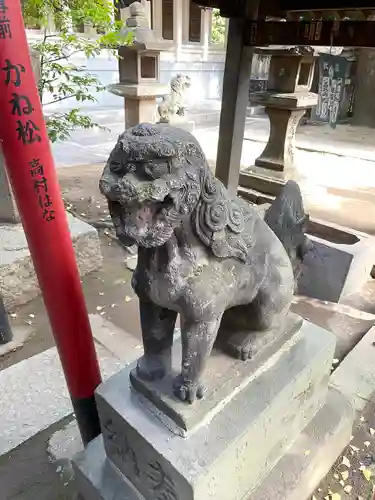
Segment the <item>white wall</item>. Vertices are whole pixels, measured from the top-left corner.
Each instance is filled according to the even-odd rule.
[[[195,103],[205,100],[221,100],[225,55],[225,48],[210,43],[211,21],[211,11],[202,11],[202,37],[200,43],[191,43],[187,41],[188,11],[188,0],[174,0],[174,41],[171,49],[161,54],[161,83],[169,83],[172,77],[179,73],[187,74],[192,79],[192,86],[186,97],[187,103]],[[70,61],[76,65],[86,67],[87,71],[97,77],[103,85],[107,85],[118,82],[118,59],[107,50],[103,50],[100,55],[93,58],[87,59],[83,53],[75,55]],[[79,107],[88,108],[103,106],[110,107],[123,106],[122,98],[115,96],[107,91],[96,93],[97,103],[88,102],[79,103]],[[154,0],[154,18],[153,23],[157,34],[161,37],[161,0]],[[67,109],[78,106],[74,99],[68,99],[55,105],[48,106],[48,110],[61,109]],[[29,30],[28,37],[30,42],[36,39],[40,39],[40,34]]]

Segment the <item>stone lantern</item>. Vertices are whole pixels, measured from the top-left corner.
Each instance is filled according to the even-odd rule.
[[[289,54],[274,54],[271,58],[269,70],[268,85],[268,91],[291,93],[305,91],[309,91],[311,87],[313,78],[315,59],[314,55],[310,53],[304,55],[287,53]]]
[[[156,113],[156,98],[169,93],[168,86],[160,83],[160,54],[162,50],[167,50],[171,44],[158,39],[154,30],[150,29],[144,6],[139,2],[135,2],[130,5],[130,15],[122,32],[125,37],[130,31],[133,36],[133,44],[119,47],[119,84],[109,85],[109,90],[116,95],[123,97],[125,101],[125,125],[127,129],[142,122],[154,122]]]
[[[307,110],[317,104],[317,94],[310,92],[314,73],[315,57],[312,48],[295,47],[286,49],[257,49],[258,54],[271,55],[267,91],[251,93],[250,99],[254,102],[265,106],[265,110],[270,120],[270,134],[267,145],[260,157],[255,160],[255,165],[266,169],[286,173],[294,167],[295,135],[297,126],[300,120]]]

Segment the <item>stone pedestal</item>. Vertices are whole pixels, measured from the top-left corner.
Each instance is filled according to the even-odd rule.
[[[265,105],[265,109],[270,121],[270,133],[267,145],[260,157],[255,160],[255,165],[273,171],[283,172],[284,175],[290,175],[294,167],[295,141],[296,129],[302,117],[305,113],[307,109],[316,104],[317,100],[316,94],[300,91],[299,92],[284,94],[272,92],[267,93],[263,92],[253,94],[252,101],[256,103]]]
[[[298,482],[293,487],[293,499],[307,498],[319,479],[350,439],[352,418],[351,406],[338,394],[327,400],[328,382],[335,345],[334,335],[305,321],[302,325],[299,317],[290,313],[284,333],[256,357],[246,362],[234,360],[216,350],[210,358],[205,376],[207,391],[204,398],[190,407],[173,399],[168,378],[154,385],[139,380],[133,371],[132,383],[138,390],[130,388],[129,379],[133,367],[126,368],[99,388],[96,394],[103,435],[92,443],[85,452],[75,459],[76,478],[79,490],[84,499],[90,500],[119,498],[133,500],[231,500],[277,498],[289,498],[287,481],[282,482],[284,489],[283,496],[265,496],[259,492],[268,491],[269,478],[278,477],[286,471]],[[308,484],[301,484],[311,463],[304,445],[313,447],[313,443],[305,442],[308,434],[314,440],[326,441],[330,448],[329,458]],[[298,463],[299,475],[287,469],[289,452],[294,446],[305,457]],[[327,405],[338,408],[342,413],[327,423]],[[174,347],[173,364],[176,368],[180,358],[178,342]],[[321,425],[318,433],[315,425]]]
[[[125,127],[129,128],[143,122],[153,123],[155,121],[156,105],[156,98],[144,99],[137,99],[127,98],[125,102]]]
[[[144,122],[153,123],[156,121],[157,106],[156,102],[156,98],[166,94],[168,91],[168,86],[161,84],[129,84],[120,83],[116,84],[108,85],[108,89],[111,93],[124,98],[125,114],[125,127],[129,128]]]
[[[255,160],[255,165],[250,167],[245,174],[246,179],[240,179],[240,184],[239,194],[256,203],[263,203],[270,200],[263,196],[273,194],[273,190],[278,188],[280,181],[285,181],[292,178],[298,180],[294,167],[295,137],[297,127],[301,119],[307,111],[317,104],[317,94],[310,92],[314,74],[315,56],[312,47],[299,47],[277,48],[256,49],[263,55],[271,56],[267,87],[267,91],[254,92],[250,94],[251,101],[255,104],[263,106],[270,120],[270,133],[267,145],[260,157]],[[256,188],[260,185],[264,187],[260,190]]]
[[[142,122],[153,123],[155,122],[156,104],[156,98],[142,99],[132,98],[128,97],[125,101],[125,127],[128,128],[132,127]]]
[[[278,195],[280,190],[287,180],[291,179],[298,181],[298,173],[295,168],[294,162],[296,129],[305,111],[317,103],[317,95],[307,91],[300,91],[293,93],[261,92],[252,94],[252,101],[265,106],[265,110],[270,120],[270,134],[266,147],[260,156],[255,161],[255,165],[247,168],[240,173],[238,194],[254,203],[266,203],[272,201],[272,197]]]
[[[299,110],[279,109],[277,108],[267,107],[265,109],[270,121],[270,134],[268,142],[260,157],[255,160],[255,165],[277,171],[283,171],[292,169],[294,165],[295,137],[297,125],[302,117],[305,113],[305,109]]]
[[[171,126],[172,126],[180,128],[188,132],[193,133],[195,129],[195,121],[191,120],[187,120],[183,118],[182,119],[174,118],[169,122]]]

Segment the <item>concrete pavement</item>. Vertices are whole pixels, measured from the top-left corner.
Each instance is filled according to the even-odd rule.
[[[302,153],[315,153],[324,156],[329,163],[335,163],[343,158],[353,161],[364,162],[362,167],[374,170],[367,162],[375,162],[374,133],[372,129],[347,125],[339,125],[336,129],[332,129],[327,125],[317,124],[300,126],[297,132],[296,143],[298,150],[296,158],[297,170],[303,172],[303,166],[312,163],[312,157]],[[108,107],[100,106],[86,110],[92,119],[107,130],[76,130],[67,142],[53,144],[53,150],[58,167],[88,164],[105,161],[118,136],[124,129],[124,112],[120,98],[118,107]],[[219,108],[208,104],[205,108],[198,105],[190,109],[188,119],[196,122],[196,133],[210,161],[215,161],[219,128]],[[269,131],[269,122],[267,117],[263,115],[247,116],[242,159],[243,166],[249,166],[261,152],[268,139]],[[363,179],[365,186],[367,181]]]

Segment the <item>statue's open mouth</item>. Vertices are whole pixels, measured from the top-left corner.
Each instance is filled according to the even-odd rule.
[[[144,204],[122,204],[115,202],[111,202],[111,214],[116,230],[117,235],[122,242],[128,246],[136,244],[140,246],[150,247],[162,245],[170,235],[174,228],[177,221],[175,206],[174,202],[171,196],[167,195],[162,202],[155,202]]]

